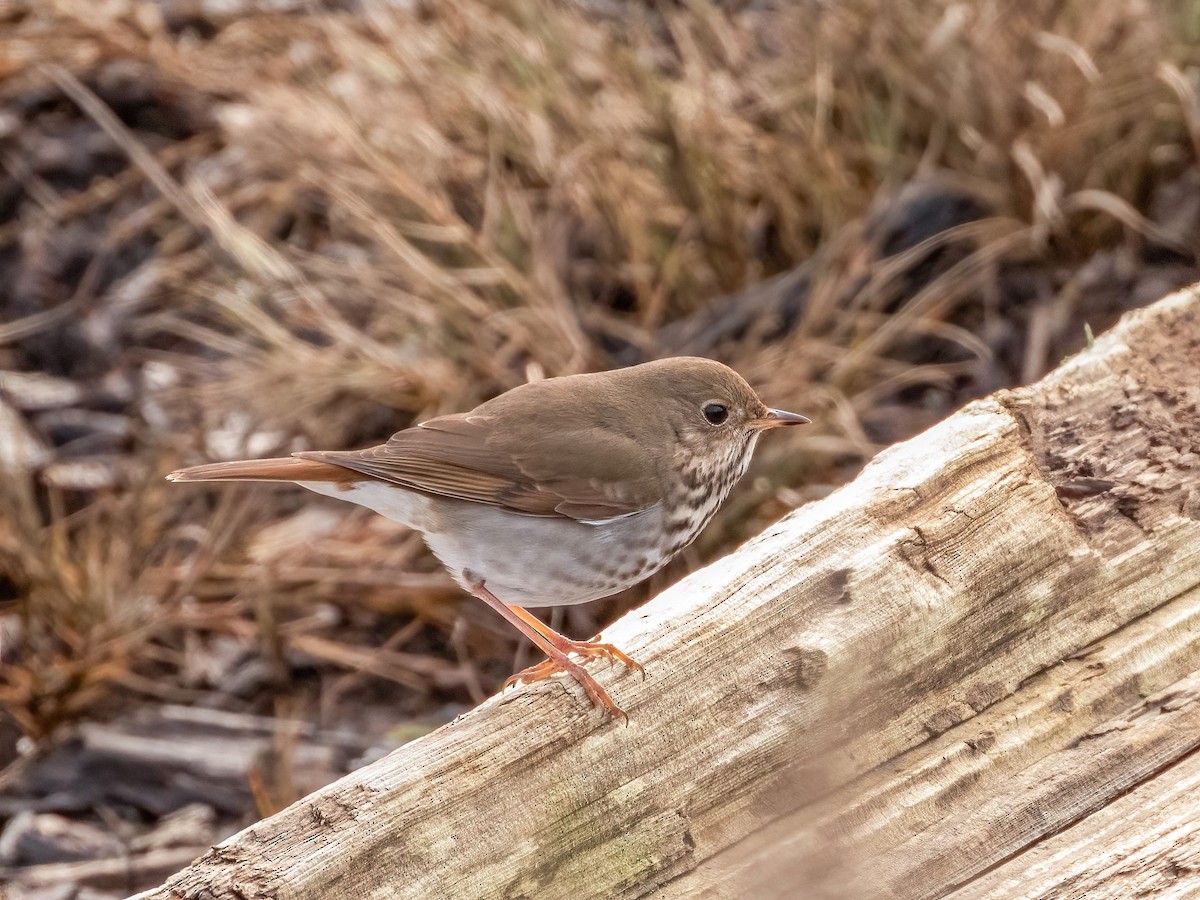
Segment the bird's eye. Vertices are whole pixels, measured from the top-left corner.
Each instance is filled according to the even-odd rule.
[[[704,416],[709,423],[715,426],[721,425],[726,419],[728,415],[728,410],[726,406],[718,403],[707,403],[702,410]]]

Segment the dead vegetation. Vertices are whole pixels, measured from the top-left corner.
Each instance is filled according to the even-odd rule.
[[[1197,18],[1192,3],[1054,2],[569,4],[537,0],[443,4],[234,4],[17,0],[0,7],[0,564],[3,761],[15,759],[19,734],[46,755],[81,723],[183,706],[346,729],[400,741],[493,691],[525,653],[482,606],[464,603],[413,537],[372,516],[283,489],[180,489],[161,481],[165,470],[206,459],[361,445],[430,415],[459,410],[524,380],[687,352],[720,357],[742,371],[773,404],[807,412],[820,426],[766,452],[719,522],[651,590],[852,475],[870,454],[996,387],[1035,379],[1126,310],[1197,279],[1200,208]],[[20,806],[87,817],[99,809],[143,825],[164,815],[115,790],[63,811],[33,789],[40,754],[27,754],[3,775],[7,816]],[[283,752],[251,793],[263,813],[295,798]],[[61,846],[10,835],[0,866],[59,862]],[[594,633],[615,606],[570,610],[567,630]],[[223,807],[217,834],[239,819]],[[339,756],[327,778],[354,763]]]

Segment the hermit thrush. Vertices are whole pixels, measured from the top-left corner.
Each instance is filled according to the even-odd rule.
[[[464,589],[487,603],[549,656],[546,661],[508,679],[527,682],[566,672],[581,684],[593,702],[616,716],[625,714],[573,656],[615,658],[640,671],[642,667],[609,643],[568,640],[522,608],[588,602],[630,587],[661,568],[697,536],[747,468],[759,435],[768,428],[809,422],[804,416],[767,408],[740,375],[718,362],[699,358],[672,358],[603,373],[560,377],[519,386],[465,413],[438,417],[395,434],[386,443],[358,451],[308,451],[285,458],[212,463],[176,471],[167,476],[172,481],[248,480],[294,482],[316,492],[363,505],[422,533],[427,544]]]

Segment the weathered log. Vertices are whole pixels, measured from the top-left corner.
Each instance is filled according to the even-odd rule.
[[[882,453],[845,489],[797,511],[727,558],[691,576],[615,624],[605,635],[647,665],[646,681],[618,671],[598,674],[632,718],[629,726],[602,720],[570,682],[514,690],[234,836],[145,897],[523,897],[846,896],[988,896],[1019,875],[1022,851],[1077,822],[1054,842],[1089,884],[1135,840],[1106,846],[1097,813],[1132,790],[1146,791],[1200,742],[1200,339],[1200,299],[1185,291],[1133,315],[1040,383],[974,403],[923,435]],[[1180,806],[1150,808],[1160,837]],[[1190,774],[1163,781],[1174,802]]]

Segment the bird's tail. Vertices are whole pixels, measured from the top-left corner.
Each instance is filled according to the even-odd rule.
[[[165,477],[172,482],[227,481],[253,481],[320,482],[353,481],[357,477],[344,467],[309,459],[285,458],[266,459],[220,462],[195,466],[175,471]]]

